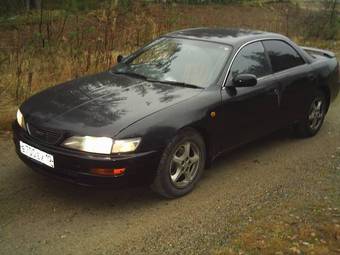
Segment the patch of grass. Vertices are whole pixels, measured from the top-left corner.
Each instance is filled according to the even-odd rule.
[[[319,198],[313,198],[307,201],[302,201],[298,199],[294,199],[283,202],[278,205],[272,205],[269,207],[254,211],[252,221],[240,227],[236,227],[233,231],[235,233],[228,242],[228,246],[217,251],[215,254],[224,255],[247,254],[274,254],[278,255],[285,254],[321,254],[328,255],[340,253],[340,188],[338,184],[340,180],[340,170],[332,170],[331,175],[325,180],[327,188],[322,190]]]
[[[11,104],[13,105],[9,105],[2,107],[0,106],[1,107],[0,114],[0,130],[10,130],[11,128],[11,124],[15,118],[15,115],[17,108],[15,104]]]
[[[37,25],[41,22],[45,23],[50,21],[50,20],[54,21],[62,18],[69,14],[70,13],[64,10],[50,10],[47,17],[47,15],[40,16],[40,11],[34,11],[28,12],[24,14],[7,17],[0,17],[0,28],[3,29],[11,29],[16,27],[32,25]]]

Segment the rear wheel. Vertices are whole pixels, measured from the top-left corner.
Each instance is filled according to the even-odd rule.
[[[327,103],[325,95],[322,91],[318,91],[311,102],[309,109],[305,116],[305,118],[298,123],[296,127],[296,132],[298,136],[303,137],[311,137],[315,135],[320,129],[324,121],[325,115],[326,115]]]
[[[205,145],[203,139],[198,133],[191,129],[181,131],[176,137],[175,136],[168,145],[163,153],[154,181],[151,187],[156,192],[164,197],[171,198],[182,196],[190,192],[198,181],[204,169],[205,161]]]

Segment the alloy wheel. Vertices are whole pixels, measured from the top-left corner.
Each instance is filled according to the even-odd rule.
[[[324,116],[325,112],[324,105],[324,101],[321,99],[319,98],[314,100],[310,108],[308,119],[309,121],[309,125],[310,129],[314,131],[318,129],[322,123]]]
[[[176,148],[171,161],[170,166],[170,178],[173,185],[179,188],[184,188],[188,186],[195,178],[198,172],[200,161],[200,151],[197,145],[188,141],[182,144],[181,144]]]

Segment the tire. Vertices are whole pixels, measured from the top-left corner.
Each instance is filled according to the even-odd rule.
[[[317,134],[323,124],[327,109],[327,102],[325,94],[321,91],[317,91],[310,104],[303,120],[300,121],[295,127],[295,132],[298,137],[307,138],[307,137],[311,137]]]
[[[152,190],[164,197],[169,198],[174,198],[182,196],[192,191],[195,185],[199,180],[203,172],[206,159],[206,153],[205,144],[201,136],[197,132],[192,129],[186,129],[179,132],[171,141],[167,146],[164,151],[157,170],[155,178],[151,186]]]

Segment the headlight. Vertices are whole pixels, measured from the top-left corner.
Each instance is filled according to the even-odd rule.
[[[25,123],[24,118],[20,110],[20,109],[17,110],[17,114],[16,118],[17,116],[17,121],[20,127],[23,127],[21,128],[25,129]]]
[[[124,140],[115,140],[115,142],[112,138],[104,137],[80,136],[74,136],[69,138],[68,138],[63,142],[63,146],[69,148],[81,151],[104,154],[117,153],[131,152],[136,150],[141,140],[141,138],[128,139]]]
[[[102,137],[80,136],[74,136],[67,139],[63,142],[63,146],[73,149],[87,152],[105,154],[110,154],[112,149],[113,141],[111,138],[106,137]]]
[[[131,152],[135,151],[140,143],[141,139],[142,138],[134,138],[134,139],[116,140],[114,142],[112,149],[112,153],[118,153]]]

